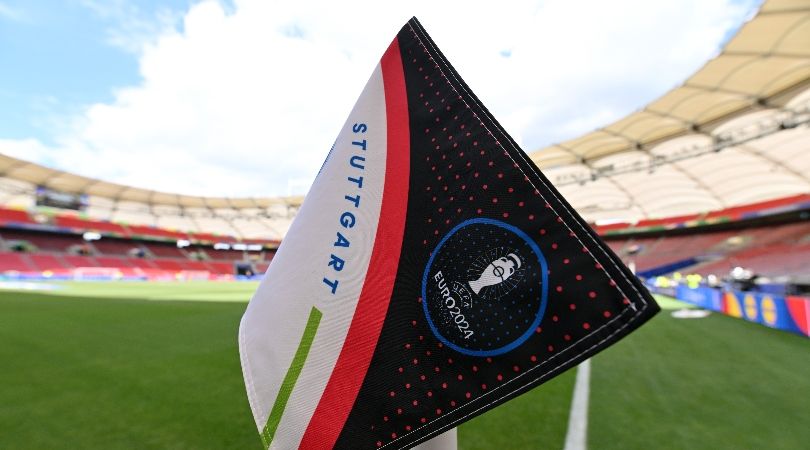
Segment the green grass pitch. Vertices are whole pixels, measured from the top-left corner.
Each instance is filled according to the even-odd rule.
[[[238,322],[256,283],[69,283],[52,292],[0,290],[0,449],[80,448],[89,449],[259,449],[261,443],[252,421],[241,378],[236,340]],[[676,320],[667,309],[640,330],[593,359],[587,443],[594,449],[687,448],[691,449],[808,448],[810,428],[810,339],[715,314],[705,319]],[[459,427],[460,449],[562,449],[575,374],[572,370],[532,391]],[[664,299],[665,309],[682,306]]]

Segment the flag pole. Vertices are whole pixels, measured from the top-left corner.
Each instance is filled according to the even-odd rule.
[[[457,441],[457,428],[453,428],[423,443],[413,447],[413,450],[457,450],[458,446]]]

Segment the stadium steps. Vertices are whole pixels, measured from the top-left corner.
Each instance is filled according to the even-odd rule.
[[[24,264],[32,270],[37,270],[37,266],[36,265],[30,256],[30,255],[23,253],[19,253],[20,257]]]
[[[210,271],[214,273],[223,274],[232,274],[234,271],[234,261],[206,261],[207,266],[210,267]]]
[[[68,263],[70,267],[74,268],[79,267],[99,267],[99,263],[92,256],[80,255],[64,255],[63,258]]]
[[[153,259],[147,258],[131,258],[130,261],[134,267],[150,269],[161,269],[154,263]]]
[[[18,258],[22,265],[21,266],[23,271],[32,270],[37,270],[36,266],[32,260],[31,260],[30,256],[24,253],[18,253]]]
[[[55,257],[60,263],[64,268],[70,268],[72,267],[64,258],[65,255],[56,253],[58,254],[54,254]]]
[[[147,258],[154,258],[155,256],[154,254],[149,247],[140,242],[136,244],[138,249],[139,248]]]
[[[24,258],[25,254],[14,252],[4,252],[0,252],[0,271],[29,271],[36,270],[29,258]]]
[[[113,267],[122,268],[120,267],[130,268],[134,267],[131,262],[129,258],[117,256],[96,256],[95,258],[101,267]]]
[[[70,267],[60,258],[58,254],[37,253],[35,254],[30,254],[26,255],[37,270],[43,272],[45,271],[62,270]]]
[[[85,241],[85,244],[89,250],[91,254],[95,255],[99,255],[103,253],[97,248],[93,242],[88,240],[89,241]]]
[[[164,258],[160,258],[152,261],[151,262],[155,263],[159,269],[173,271],[181,271],[186,269],[183,265],[183,261],[179,259]]]

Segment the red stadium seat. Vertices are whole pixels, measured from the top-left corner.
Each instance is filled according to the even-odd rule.
[[[24,254],[11,252],[0,252],[0,272],[11,271],[32,271],[37,269]]]

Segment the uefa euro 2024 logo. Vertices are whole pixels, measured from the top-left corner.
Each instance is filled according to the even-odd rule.
[[[482,295],[481,291],[489,287],[488,292],[495,292],[498,298],[514,287],[522,277],[523,271],[515,275],[521,269],[522,265],[521,259],[518,255],[517,251],[512,250],[504,256],[491,255],[496,257],[481,269],[480,264],[490,259],[484,256],[478,258],[470,269],[471,272],[480,274],[477,279],[474,279],[468,282],[469,286],[476,295],[486,296],[486,293]],[[496,289],[503,286],[505,290]],[[504,248],[498,248],[502,253]],[[509,279],[512,282],[506,283]]]
[[[492,356],[507,352],[525,341],[542,319],[547,297],[547,270],[545,260],[537,245],[521,230],[504,222],[491,219],[472,219],[458,225],[445,235],[434,251],[425,269],[422,286],[423,308],[432,331],[442,342],[461,353],[477,356]]]

